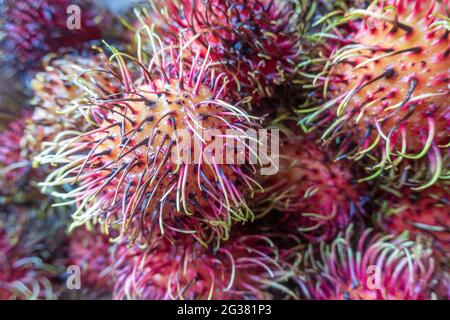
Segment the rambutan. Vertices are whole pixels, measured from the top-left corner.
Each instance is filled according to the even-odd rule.
[[[447,266],[446,266],[445,270],[440,270],[441,273],[438,280],[439,282],[439,286],[437,289],[437,296],[439,299],[446,300],[450,300],[450,273]]]
[[[43,225],[32,211],[19,207],[11,207],[5,208],[3,205],[0,209],[0,300],[19,299],[54,299],[55,295],[52,288],[51,279],[56,275],[51,272],[51,268],[45,263],[45,257],[43,253],[48,248],[45,244],[45,240],[49,232],[48,228],[42,228]]]
[[[3,66],[12,67],[18,72],[40,69],[40,60],[48,53],[57,51],[61,48],[70,47],[77,47],[91,40],[100,39],[102,35],[100,24],[104,19],[99,14],[90,1],[72,0],[23,0],[19,1],[5,0],[2,9],[2,26],[0,31],[3,35],[0,44],[4,59]],[[69,28],[69,15],[68,8],[74,5],[80,7],[79,18],[79,26],[75,24],[75,29]]]
[[[44,71],[37,73],[31,83],[34,95],[33,103],[36,107],[32,116],[28,121],[24,138],[22,142],[22,147],[27,157],[31,159],[42,151],[43,143],[52,141],[58,133],[68,130],[86,131],[90,124],[84,119],[87,115],[83,113],[83,109],[77,106],[82,100],[94,96],[107,98],[113,95],[120,87],[120,83],[115,79],[114,70],[108,70],[102,59],[103,54],[92,54],[80,55],[72,53],[60,57],[53,54],[48,55],[43,59]]]
[[[304,113],[310,113],[299,122],[308,130],[329,125],[321,137],[326,143],[337,145],[337,157],[360,161],[369,171],[368,179],[383,176],[402,185],[406,184],[420,190],[431,186],[440,178],[444,179],[448,176],[450,115],[449,110],[449,25],[448,21],[449,4],[447,0],[389,0],[374,2],[369,8],[353,10],[345,17],[335,23],[345,30],[329,36],[334,40],[327,43],[321,53],[326,67],[315,77],[314,86],[322,90],[327,102],[321,106],[300,110]],[[361,22],[357,17],[365,17]]]
[[[398,237],[391,235],[378,234],[369,229],[356,233],[351,225],[344,235],[339,236],[332,244],[320,246],[320,252],[316,252],[311,248],[302,255],[297,255],[292,263],[295,265],[296,275],[293,280],[298,286],[299,295],[305,299],[322,300],[426,300],[436,297],[434,291],[438,285],[436,279],[435,259],[431,257],[433,253],[427,243],[419,241],[410,241],[403,237]]]
[[[408,190],[401,190],[397,192],[384,192],[376,197],[376,201],[378,205],[374,215],[375,224],[379,226],[386,232],[393,234],[400,234],[407,231],[413,239],[418,236],[427,237],[432,240],[436,253],[444,256],[449,255],[450,245],[450,192],[448,187],[444,185],[435,185],[427,190],[427,192],[415,193]]]
[[[273,0],[240,1],[210,0],[206,1],[196,0],[171,0],[169,1],[151,1],[154,11],[140,16],[142,24],[154,25],[167,41],[178,42],[178,34],[183,33],[188,39],[199,36],[194,43],[201,51],[203,55],[210,50],[212,59],[221,65],[224,70],[236,80],[233,89],[239,93],[241,98],[257,100],[261,97],[272,95],[276,86],[287,82],[293,76],[299,56],[301,32],[301,21],[306,10],[300,14],[295,9],[294,2]]]
[[[113,296],[117,299],[147,299],[158,300],[176,299],[201,300],[212,299],[217,300],[228,299],[274,299],[272,288],[288,292],[290,291],[282,285],[277,285],[274,280],[283,271],[278,264],[278,248],[270,238],[259,234],[235,236],[225,242],[219,249],[212,251],[205,248],[191,238],[183,238],[182,242],[175,246],[164,237],[155,241],[143,252],[137,247],[130,248],[122,244],[115,246],[114,256],[116,275],[116,282]]]
[[[81,288],[89,292],[95,291],[98,294],[102,292],[110,295],[113,287],[113,279],[109,271],[111,264],[111,255],[110,250],[111,244],[108,237],[96,229],[90,230],[83,226],[72,231],[69,236],[68,253],[68,258],[67,265],[74,265],[80,267]]]
[[[112,48],[114,57],[120,66],[123,86],[122,93],[110,98],[95,97],[82,107],[90,111],[90,116],[95,128],[85,133],[64,132],[36,159],[41,162],[59,165],[42,185],[45,189],[67,184],[77,184],[76,188],[68,192],[52,194],[77,205],[74,225],[82,224],[91,219],[100,218],[109,228],[120,224],[122,235],[127,234],[132,242],[141,234],[145,238],[152,237],[155,229],[169,236],[169,231],[191,234],[201,241],[226,239],[232,222],[244,222],[252,220],[253,215],[246,202],[246,195],[252,191],[255,184],[251,176],[255,167],[250,157],[248,142],[256,139],[247,130],[259,128],[254,119],[236,106],[221,99],[227,96],[228,80],[224,74],[217,72],[208,56],[202,59],[197,51],[193,60],[182,58],[192,48],[187,44],[165,47],[159,45],[161,41],[157,35],[151,34],[150,41],[153,55],[149,57],[142,51],[134,61],[137,68],[127,66],[122,55]],[[241,162],[220,158],[220,152],[224,155],[240,156]],[[227,138],[227,143],[217,143],[213,151],[208,141],[217,141]]]
[[[364,204],[367,198],[363,193],[364,186],[357,186],[348,162],[344,161],[335,162],[330,152],[321,148],[304,138],[295,138],[282,146],[280,152],[280,169],[277,175],[269,176],[262,184],[265,190],[258,198],[262,198],[257,206],[264,209],[258,213],[262,215],[269,213],[277,216],[276,222],[283,225],[285,229],[292,233],[300,232],[304,237],[313,242],[327,241],[335,238],[339,231],[345,230],[353,218],[364,213]]]
[[[24,134],[25,124],[26,118],[30,116],[26,111],[21,118],[10,122],[5,130],[0,133],[0,196],[7,196],[14,195],[17,191],[22,189],[26,186],[31,170],[31,163],[21,156],[20,142]]]

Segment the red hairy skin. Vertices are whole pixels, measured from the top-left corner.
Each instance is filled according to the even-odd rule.
[[[12,121],[4,131],[0,132],[0,196],[9,196],[14,195],[17,191],[22,190],[26,187],[31,170],[31,164],[21,156],[20,142],[24,134],[25,122],[29,115],[26,111],[20,119]]]
[[[11,122],[19,117],[21,110],[27,105],[27,101],[28,97],[24,92],[22,85],[16,81],[11,81],[4,73],[0,71],[0,130],[3,131],[7,126]]]
[[[50,272],[50,268],[45,263],[42,255],[42,251],[46,250],[45,240],[49,233],[47,228],[44,233],[36,217],[32,218],[33,213],[22,208],[16,207],[10,212],[10,208],[6,208],[2,206],[0,209],[0,300],[21,299],[55,299],[55,294],[52,288],[51,280],[55,275]]]
[[[284,225],[286,229],[293,233],[298,232],[309,241],[314,242],[333,240],[340,231],[344,230],[355,216],[361,216],[364,212],[364,204],[366,200],[363,191],[364,187],[356,185],[348,162],[342,161],[336,162],[328,151],[320,149],[317,145],[304,139],[298,138],[281,146],[280,157],[280,168],[279,173],[266,179],[263,183],[264,191],[261,195],[262,201],[256,206],[265,208],[259,215],[271,214],[278,216],[277,223]],[[268,213],[274,209],[276,213]]]
[[[302,18],[296,15],[293,3],[275,0],[238,1],[212,0],[205,1],[197,0],[171,0],[153,2],[154,12],[141,20],[150,25],[154,24],[159,32],[164,35],[167,42],[179,42],[178,35],[181,31],[188,39],[198,35],[197,41],[193,44],[199,47],[203,55],[209,50],[214,61],[219,62],[230,77],[236,80],[233,90],[239,92],[241,98],[248,100],[258,101],[261,97],[271,96],[276,86],[287,82],[293,76],[299,56],[301,32],[297,29]]]
[[[425,189],[448,176],[450,118],[449,103],[450,42],[447,29],[449,6],[448,1],[395,0],[376,3],[366,10],[351,10],[347,18],[353,25],[347,29],[357,31],[336,35],[345,46],[334,45],[326,48],[323,53],[326,57],[326,65],[313,82],[329,101],[320,107],[302,111],[310,113],[300,121],[306,130],[327,126],[322,136],[325,143],[337,146],[337,158],[346,158],[361,162],[368,169],[370,179],[382,176],[391,183],[410,186],[418,190]],[[363,21],[357,21],[356,17],[364,17]]]
[[[115,247],[113,256],[115,275],[117,280],[114,290],[114,299],[149,299],[156,300],[179,299],[196,300],[251,299],[265,300],[274,298],[272,288],[284,291],[284,294],[290,293],[288,289],[274,282],[275,278],[284,273],[278,263],[279,250],[271,238],[262,235],[251,234],[247,235],[236,235],[228,241],[224,242],[221,248],[212,251],[205,248],[190,238],[184,238],[181,244],[175,246],[165,238],[159,239],[142,252],[136,247],[130,248],[121,243]]]
[[[450,249],[450,192],[448,187],[436,185],[421,193],[414,193],[408,190],[400,190],[400,192],[393,194],[389,193],[383,194],[376,198],[379,205],[375,215],[375,224],[379,226],[386,232],[393,234],[400,234],[407,231],[412,239],[420,236],[430,238],[437,254],[441,256],[448,256]]]
[[[437,295],[440,299],[445,300],[450,300],[450,275],[448,266],[444,265],[441,270],[439,270],[440,274],[438,277],[439,284],[438,285],[437,291]]]
[[[57,52],[60,48],[71,47],[78,47],[88,41],[102,38],[100,24],[103,19],[98,16],[99,12],[93,8],[91,1],[49,0],[23,0],[19,1],[5,0],[2,14],[5,20],[1,28],[4,36],[0,44],[4,55],[4,65],[9,67],[13,66],[16,71],[40,70],[40,61],[48,52]],[[67,27],[68,15],[66,11],[70,5],[79,5],[81,13],[80,29],[71,30]]]
[[[204,130],[213,129],[231,139],[234,146],[248,141],[247,129],[259,127],[255,118],[248,115],[237,106],[227,102],[228,79],[214,68],[208,56],[203,59],[188,46],[181,51],[176,46],[160,47],[159,36],[151,35],[151,41],[145,43],[155,54],[149,58],[142,51],[137,58],[134,67],[128,66],[120,54],[112,49],[119,66],[122,84],[122,93],[110,97],[94,96],[81,106],[87,111],[94,129],[80,133],[69,131],[61,133],[36,160],[42,164],[59,164],[42,185],[45,189],[70,183],[77,186],[73,191],[61,193],[57,192],[52,193],[67,202],[77,204],[78,210],[73,214],[75,226],[98,217],[109,228],[120,227],[121,235],[127,235],[132,242],[141,236],[147,240],[160,233],[169,236],[173,233],[189,234],[205,244],[227,238],[232,224],[236,222],[244,223],[253,219],[253,215],[246,202],[246,196],[252,192],[256,184],[252,178],[255,168],[249,160],[249,152],[244,152],[245,164],[221,164],[213,161],[208,164],[206,156],[211,153],[205,141],[197,138]],[[202,153],[196,163],[174,157],[177,152],[195,154],[194,145],[184,146],[174,132],[178,129],[186,129]],[[238,147],[232,147],[233,155],[242,152]],[[235,135],[227,135],[227,130],[235,130]]]
[[[298,295],[304,299],[321,300],[425,300],[436,298],[436,291],[440,284],[439,274],[435,267],[435,262],[432,251],[427,243],[417,240],[419,242],[409,241],[405,238],[375,233],[370,228],[356,234],[350,227],[345,234],[340,236],[331,244],[320,246],[320,252],[315,252],[311,246],[303,255],[298,254],[291,260],[292,270],[295,275],[292,280],[298,285]]]
[[[86,115],[79,106],[83,99],[87,99],[94,95],[98,97],[109,97],[120,90],[120,83],[116,78],[113,70],[109,70],[103,61],[105,57],[101,54],[89,54],[84,55],[66,54],[61,57],[53,54],[47,55],[43,60],[44,70],[36,74],[31,83],[34,95],[33,105],[36,105],[32,117],[28,120],[22,145],[27,158],[31,160],[41,152],[47,142],[51,142],[60,133],[66,130],[75,130],[86,131],[89,125],[85,119]],[[99,73],[98,70],[105,70]]]
[[[110,248],[112,245],[109,240],[109,238],[96,228],[89,230],[84,226],[76,229],[69,235],[68,256],[68,265],[75,265],[80,267],[81,287],[89,292],[101,293],[110,295],[113,287],[113,279],[110,274],[108,268],[111,264],[110,257]]]

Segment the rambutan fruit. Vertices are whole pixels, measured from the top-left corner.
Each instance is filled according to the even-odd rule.
[[[265,191],[257,198],[261,198],[256,206],[264,209],[255,211],[261,216],[268,214],[276,215],[277,223],[283,224],[284,228],[293,234],[298,232],[311,242],[329,241],[335,238],[339,231],[345,230],[355,216],[362,217],[367,196],[363,192],[365,186],[357,185],[353,177],[353,173],[348,162],[344,161],[335,162],[332,155],[328,150],[324,150],[305,138],[295,138],[291,141],[287,141],[280,149],[280,168],[278,174],[268,177],[262,184]]]
[[[113,279],[109,271],[111,264],[111,255],[110,250],[111,244],[108,237],[95,228],[89,229],[83,226],[72,231],[69,236],[67,265],[79,266],[80,270],[81,289],[90,292],[95,292],[99,295],[111,295],[113,284]]]
[[[431,239],[436,253],[442,256],[449,256],[450,246],[450,192],[448,187],[444,185],[435,185],[427,190],[427,192],[415,193],[407,189],[393,192],[384,192],[375,198],[378,205],[374,215],[375,224],[383,229],[383,231],[393,234],[400,234],[404,232],[408,232],[410,237],[414,239],[418,236],[427,237]]]
[[[146,24],[155,26],[157,31],[163,35],[167,42],[178,42],[178,36],[181,32],[189,39],[196,36],[198,37],[194,43],[201,51],[203,55],[210,50],[212,59],[235,80],[233,91],[237,91],[242,99],[257,101],[261,97],[271,96],[276,86],[288,82],[294,74],[299,55],[301,34],[301,21],[307,10],[295,10],[294,2],[273,0],[238,1],[212,0],[205,1],[197,0],[171,0],[169,1],[152,1],[153,12],[140,15],[141,24],[138,29],[142,29]]]
[[[51,270],[50,266],[45,263],[45,257],[43,252],[47,250],[45,243],[46,238],[49,232],[48,228],[43,228],[43,225],[32,211],[22,207],[7,207],[2,206],[0,209],[0,300],[21,299],[54,299],[55,295],[53,291],[51,280],[55,275]]]
[[[184,54],[191,53],[189,44],[164,47],[158,36],[151,33],[152,54],[151,58],[141,51],[134,60],[135,65],[128,68],[122,55],[113,48],[113,55],[120,67],[123,87],[121,93],[109,98],[93,97],[82,107],[88,110],[95,129],[87,132],[63,132],[36,160],[40,162],[59,165],[42,185],[45,189],[67,184],[77,184],[76,188],[70,191],[54,192],[54,195],[77,205],[74,226],[99,217],[109,228],[121,224],[121,235],[127,234],[131,242],[141,235],[145,238],[153,237],[155,229],[169,236],[169,231],[191,234],[199,240],[204,242],[227,238],[232,222],[252,221],[253,215],[246,202],[246,195],[251,193],[256,184],[251,177],[255,168],[247,146],[250,140],[256,140],[247,130],[259,128],[255,118],[248,115],[237,106],[221,99],[227,96],[228,80],[223,73],[217,72],[208,56],[202,59],[197,51],[193,60],[183,58]],[[226,137],[228,143],[217,143],[213,151],[209,142],[212,129],[214,142]],[[220,158],[221,151],[223,155],[241,156],[241,162]]]
[[[443,300],[450,300],[450,273],[447,266],[446,266],[445,270],[440,271],[441,273],[438,280],[439,284],[437,290],[437,298]]]
[[[445,0],[390,0],[374,2],[367,10],[359,9],[353,10],[344,18],[335,23],[345,30],[329,36],[334,40],[325,44],[321,53],[325,66],[314,79],[314,87],[320,89],[327,102],[322,105],[300,110],[301,113],[310,113],[299,122],[307,130],[327,126],[321,138],[328,144],[334,144],[337,148],[337,157],[360,161],[368,170],[370,179],[382,176],[402,185],[407,185],[419,190],[428,188],[441,178],[445,179],[448,175],[450,115],[449,110],[449,31],[448,22],[449,2]],[[327,29],[336,29],[327,25]],[[357,17],[365,17],[362,21]]]
[[[283,271],[278,263],[279,250],[271,238],[258,234],[244,234],[235,236],[224,242],[220,248],[212,251],[202,246],[191,238],[185,238],[175,246],[166,238],[161,238],[153,242],[143,253],[136,245],[133,249],[121,244],[115,246],[113,257],[116,280],[114,295],[114,299],[142,299],[161,300],[174,299],[203,300],[210,299],[219,300],[228,299],[273,299],[274,295],[271,288],[289,292],[287,288],[276,284],[274,280]]]
[[[31,171],[31,163],[21,156],[20,142],[24,134],[25,124],[25,119],[30,116],[26,111],[21,118],[10,122],[5,130],[0,133],[0,196],[7,196],[14,195],[17,191],[25,188]]]
[[[40,70],[40,60],[48,53],[57,51],[61,48],[77,47],[91,40],[100,39],[102,35],[100,25],[104,19],[90,1],[52,0],[23,0],[19,1],[5,0],[2,9],[2,26],[0,30],[2,37],[0,45],[3,55],[3,65],[20,72],[28,70]],[[75,23],[75,28],[69,28],[70,19],[68,8],[75,5],[80,9],[79,16],[79,26]],[[77,18],[72,22],[78,22]]]
[[[354,232],[351,225],[345,233],[341,235],[331,244],[321,245],[320,252],[315,252],[311,247],[302,255],[297,255],[293,263],[296,267],[296,276],[292,279],[298,286],[299,295],[305,299],[322,300],[425,300],[437,297],[434,291],[437,287],[435,261],[432,256],[433,252],[427,243],[419,240],[415,242],[402,237],[391,235],[376,234],[372,229],[367,229],[360,232]]]
[[[114,70],[107,70],[102,54],[95,55],[91,53],[81,55],[72,53],[68,53],[61,57],[51,54],[43,58],[44,70],[36,74],[31,83],[34,96],[33,104],[35,108],[33,115],[28,121],[24,138],[22,142],[22,148],[30,160],[42,151],[43,143],[51,141],[61,132],[68,130],[86,131],[89,125],[85,118],[82,108],[78,108],[78,104],[84,99],[94,96],[107,98],[120,88],[120,83],[115,79]]]

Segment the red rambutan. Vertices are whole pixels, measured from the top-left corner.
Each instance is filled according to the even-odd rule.
[[[265,209],[260,215],[270,214],[279,216],[276,221],[281,224],[292,233],[299,232],[310,241],[317,242],[331,240],[341,231],[346,229],[352,219],[357,215],[361,215],[364,211],[365,198],[362,192],[363,186],[356,186],[349,164],[344,161],[335,162],[331,154],[303,138],[298,138],[283,145],[280,151],[280,169],[278,174],[269,177],[262,184],[265,190],[261,195],[262,199],[257,206]]]
[[[440,270],[441,273],[438,280],[439,282],[437,290],[437,296],[439,299],[446,300],[450,300],[450,273],[447,266],[446,268],[444,265],[445,269],[446,270]]]
[[[2,206],[0,209],[0,300],[19,299],[54,299],[55,295],[52,288],[51,278],[55,276],[50,270],[49,266],[45,262],[42,252],[46,250],[45,240],[49,232],[47,228],[42,228],[42,223],[27,209],[17,207],[13,207],[6,208]]]
[[[322,52],[326,65],[316,78],[314,84],[322,89],[324,97],[330,100],[321,106],[301,111],[310,114],[301,120],[301,124],[308,129],[329,125],[322,137],[325,142],[335,144],[338,149],[337,156],[360,161],[368,168],[370,179],[382,175],[401,184],[412,186],[418,190],[430,187],[440,178],[444,179],[448,176],[450,116],[449,109],[449,74],[450,70],[449,55],[449,2],[445,0],[424,1],[420,0],[381,0],[373,3],[367,10],[359,9],[353,10],[336,24],[350,25],[353,32],[338,33],[332,36],[336,41],[330,41]],[[356,17],[365,17],[363,21],[356,21]],[[346,45],[341,47],[335,42],[340,41]]]
[[[241,235],[224,242],[221,248],[213,251],[209,250],[190,238],[183,238],[182,242],[175,246],[165,238],[158,239],[143,252],[138,247],[130,248],[122,244],[116,246],[114,252],[115,269],[117,279],[114,291],[115,299],[177,299],[200,300],[213,299],[217,300],[228,299],[274,299],[272,288],[288,292],[289,290],[273,282],[277,275],[283,272],[277,261],[279,253],[276,245],[270,238],[259,235]]]
[[[123,88],[121,93],[109,98],[95,97],[82,107],[89,110],[94,129],[85,133],[64,132],[37,158],[39,162],[59,165],[42,185],[46,188],[67,184],[77,184],[76,188],[69,192],[52,194],[77,204],[78,208],[74,215],[76,225],[101,216],[107,226],[121,225],[121,234],[127,234],[132,241],[142,234],[146,238],[151,237],[155,228],[168,235],[169,231],[191,234],[202,242],[227,238],[231,223],[250,221],[253,215],[246,202],[245,196],[251,192],[255,183],[250,176],[254,169],[247,146],[249,140],[256,139],[246,131],[259,128],[254,119],[236,106],[224,101],[228,87],[228,80],[224,74],[217,72],[208,56],[202,59],[197,51],[192,60],[183,58],[185,53],[191,53],[189,45],[163,47],[158,36],[151,34],[150,39],[152,56],[148,57],[141,50],[135,60],[137,68],[127,67],[122,55],[113,49],[113,56],[120,66]],[[241,162],[221,158],[220,153],[235,156],[240,154]],[[208,141],[219,141],[226,138],[228,142],[216,144],[213,151]]]
[[[52,0],[23,0],[19,1],[5,0],[3,5],[2,24],[0,31],[3,35],[0,45],[3,52],[4,66],[13,66],[16,71],[36,70],[40,68],[40,60],[48,53],[57,51],[61,48],[70,47],[77,47],[88,41],[101,38],[101,31],[100,24],[104,18],[99,16],[99,11],[95,9],[90,1]],[[67,10],[72,5],[80,7],[79,18],[79,28],[69,29],[70,16],[73,12]]]
[[[87,56],[75,54],[67,54],[60,58],[51,53],[43,59],[44,71],[37,73],[31,84],[35,96],[33,103],[36,107],[32,116],[28,121],[24,138],[22,142],[22,147],[30,160],[42,151],[43,143],[52,141],[58,133],[68,130],[86,131],[89,124],[85,118],[86,116],[78,104],[83,100],[92,96],[103,97],[110,97],[120,88],[120,84],[116,79],[112,70],[106,70],[106,66],[102,61],[102,55],[87,54]]]
[[[445,255],[449,255],[450,245],[450,192],[447,186],[443,186],[435,185],[425,192],[419,193],[415,193],[408,190],[401,190],[398,192],[384,194],[376,197],[379,207],[374,216],[375,220],[375,224],[381,227],[386,232],[394,234],[400,234],[407,231],[412,238],[419,236],[431,238],[433,245],[437,254]]]
[[[108,237],[100,232],[100,230],[89,230],[84,226],[76,229],[69,235],[68,256],[68,265],[74,265],[80,268],[81,285],[82,289],[87,289],[87,291],[95,291],[98,295],[101,291],[108,295],[112,292],[113,284],[113,279],[110,273],[111,260],[110,251],[111,244]]]
[[[26,118],[30,116],[25,112],[21,118],[10,122],[6,129],[0,133],[0,196],[6,196],[13,195],[18,190],[23,188],[28,180],[29,174],[31,170],[31,163],[21,156],[20,142],[24,134]]]
[[[210,0],[206,1],[196,0],[152,1],[154,11],[140,20],[149,25],[155,24],[156,28],[168,42],[178,42],[178,34],[183,33],[188,39],[199,36],[193,45],[198,47],[203,55],[210,50],[213,61],[218,63],[235,81],[233,90],[237,91],[242,98],[257,100],[261,97],[272,95],[275,87],[288,81],[293,76],[299,56],[301,32],[299,32],[301,18],[292,2],[273,0],[240,1]]]
[[[0,130],[4,130],[10,122],[18,118],[22,109],[27,105],[27,101],[28,97],[24,94],[22,85],[16,81],[10,81],[10,79],[0,71]]]
[[[425,300],[436,297],[434,291],[437,285],[435,263],[432,251],[426,243],[410,241],[403,237],[398,237],[374,233],[372,229],[367,229],[357,235],[350,226],[345,234],[337,238],[332,244],[322,245],[318,254],[311,248],[302,255],[297,255],[295,265],[297,271],[293,281],[297,284],[300,296],[306,299],[323,300]]]

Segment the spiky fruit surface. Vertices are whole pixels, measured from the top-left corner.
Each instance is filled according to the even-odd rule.
[[[249,154],[242,146],[250,137],[246,130],[257,126],[253,119],[237,107],[222,100],[226,96],[227,80],[224,74],[217,73],[208,57],[201,59],[197,54],[193,60],[183,59],[183,55],[192,48],[185,45],[181,51],[176,47],[159,47],[160,40],[156,35],[152,35],[154,57],[146,57],[143,52],[139,55],[141,75],[131,75],[121,56],[115,53],[121,68],[123,87],[121,94],[108,99],[94,98],[87,107],[96,129],[80,134],[64,133],[37,159],[42,163],[52,163],[62,165],[52,172],[43,187],[50,187],[70,183],[78,183],[78,188],[64,194],[55,194],[78,204],[78,209],[74,214],[75,224],[81,224],[93,218],[101,217],[108,226],[120,224],[122,234],[128,234],[132,242],[141,235],[145,238],[152,237],[155,230],[169,236],[172,231],[191,234],[201,241],[211,241],[226,237],[233,221],[245,222],[252,219],[252,214],[246,203],[245,196],[253,187]],[[211,129],[215,129],[216,140],[222,135],[230,139],[231,150],[225,150],[225,144],[219,144],[222,154],[243,155],[245,164],[227,164],[214,153],[205,134]],[[187,159],[179,154],[192,156]],[[229,135],[228,130],[235,130]],[[184,135],[182,139],[179,129]]]
[[[60,57],[53,54],[48,55],[43,59],[44,71],[37,73],[31,83],[34,95],[33,103],[36,107],[34,113],[27,123],[25,136],[22,142],[22,148],[30,160],[42,151],[43,143],[52,141],[58,133],[68,130],[86,131],[89,125],[85,118],[87,114],[79,105],[83,99],[87,99],[92,96],[108,98],[120,89],[120,83],[115,77],[112,70],[108,70],[102,60],[104,58],[102,54],[87,53],[82,55],[71,53]]]
[[[413,239],[419,236],[432,238],[436,253],[446,256],[449,254],[450,246],[450,192],[448,187],[435,185],[426,191],[428,192],[416,193],[406,190],[401,190],[396,194],[387,193],[376,198],[379,203],[379,208],[375,213],[375,223],[379,226],[386,232],[393,234],[400,234],[407,231]]]
[[[45,264],[43,253],[47,250],[45,241],[48,234],[48,229],[42,228],[42,223],[27,209],[16,207],[10,207],[6,208],[2,206],[0,209],[0,300],[19,299],[54,299],[55,295],[52,288],[51,278],[55,276],[50,270],[49,266]]]
[[[378,234],[369,229],[355,233],[351,226],[344,235],[338,237],[332,244],[321,246],[320,252],[314,252],[311,248],[302,255],[298,255],[294,263],[298,273],[293,280],[298,284],[299,295],[306,299],[323,300],[424,300],[434,297],[434,290],[437,285],[433,279],[436,275],[435,262],[432,256],[432,251],[426,243],[409,241],[405,238],[388,235]]]
[[[364,203],[366,198],[363,191],[364,187],[356,184],[351,170],[345,161],[336,162],[328,151],[320,149],[317,145],[303,138],[297,138],[292,141],[287,142],[280,148],[280,169],[277,175],[271,176],[263,183],[264,191],[261,195],[263,199],[259,205],[269,212],[275,209],[276,213],[270,213],[278,216],[277,223],[283,224],[287,230],[293,233],[299,232],[310,241],[317,242],[331,240],[341,231],[345,229],[353,218],[357,215],[361,216],[364,211]]]
[[[442,270],[438,280],[439,282],[439,286],[437,290],[437,297],[438,297],[443,300],[450,300],[450,274],[449,272],[448,267],[443,270]]]
[[[0,31],[4,34],[0,45],[3,52],[4,66],[11,67],[20,72],[40,69],[40,61],[47,53],[57,51],[61,48],[68,47],[76,47],[90,40],[100,39],[102,34],[99,25],[103,19],[98,17],[99,12],[93,8],[91,1],[78,0],[74,1],[64,0],[25,0],[19,1],[5,0],[2,16],[5,20]],[[72,30],[68,29],[68,19],[67,8],[71,5],[76,5],[80,7],[80,28]]]
[[[143,253],[137,248],[130,248],[122,244],[115,246],[114,258],[117,281],[115,286],[114,295],[116,299],[185,299],[192,300],[221,299],[274,299],[271,290],[272,282],[282,270],[278,263],[279,250],[270,238],[260,235],[249,234],[237,236],[224,243],[220,249],[212,251],[205,248],[190,238],[185,238],[180,245],[175,246],[164,237],[156,241]]]
[[[26,111],[21,118],[11,122],[4,131],[0,132],[0,196],[7,196],[15,194],[19,190],[24,188],[29,177],[31,165],[28,161],[21,156],[20,142],[24,134],[25,124],[25,120],[29,115]]]
[[[194,1],[188,0],[172,0],[170,1],[155,1],[154,6],[156,13],[146,18],[148,25],[155,24],[167,41],[179,42],[178,35],[181,31],[189,38],[198,35],[198,39],[195,43],[205,54],[210,47],[212,59],[216,62],[220,62],[228,74],[236,80],[235,87],[242,97],[257,100],[261,97],[272,95],[276,86],[283,83],[292,78],[298,59],[300,47],[300,34],[297,29],[300,18],[296,13],[292,2],[273,0],[239,1],[232,2],[223,0]]]
[[[28,97],[24,94],[22,85],[16,81],[11,81],[4,73],[0,71],[0,130],[3,131],[11,121],[18,118],[22,109],[27,105],[27,101]]]
[[[350,11],[349,18],[358,31],[338,36],[344,43],[351,43],[343,47],[330,46],[324,51],[329,51],[328,64],[316,79],[329,101],[301,121],[304,126],[329,124],[323,135],[323,139],[338,146],[338,155],[360,161],[369,169],[369,179],[383,174],[419,189],[425,189],[448,174],[449,140],[450,120],[449,115],[449,71],[450,67],[448,30],[441,25],[449,11],[448,1],[399,0],[395,1],[379,1],[366,10]],[[420,166],[421,172],[409,172],[408,168],[419,166],[414,162],[424,162],[428,164]],[[363,21],[355,22],[351,17],[367,17]]]
[[[68,265],[77,265],[80,269],[81,287],[87,291],[107,294],[112,292],[113,285],[113,279],[108,269],[111,264],[110,247],[112,246],[107,236],[103,234],[96,227],[89,231],[85,226],[75,229],[69,236],[68,255]]]

